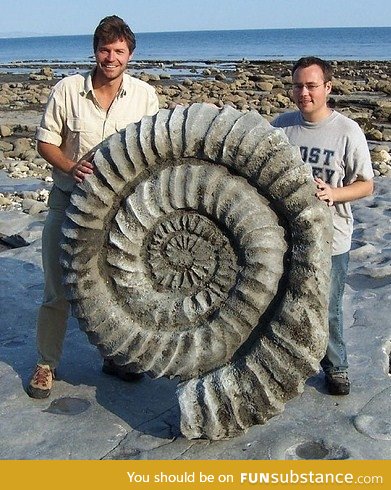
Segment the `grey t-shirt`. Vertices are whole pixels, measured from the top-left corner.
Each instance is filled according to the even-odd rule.
[[[370,180],[374,177],[368,146],[364,134],[356,122],[334,110],[328,117],[317,123],[312,123],[305,120],[299,110],[279,115],[271,124],[275,127],[279,127],[283,129],[292,145],[299,146],[303,161],[311,165],[314,177],[319,177],[327,183],[334,187],[341,187],[357,180]],[[333,255],[338,255],[347,252],[351,247],[351,238],[353,230],[353,218],[350,203],[334,203],[331,209],[333,217],[334,230],[333,243]]]

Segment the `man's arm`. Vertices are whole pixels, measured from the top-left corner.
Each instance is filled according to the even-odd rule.
[[[93,173],[93,164],[83,158],[79,162],[75,162],[66,157],[65,155],[59,147],[50,143],[39,141],[37,143],[37,149],[40,155],[49,163],[54,167],[72,176],[77,183],[81,183],[87,176]]]
[[[367,180],[357,180],[354,182],[343,187],[332,187],[319,178],[315,178],[315,182],[318,190],[315,196],[319,199],[327,202],[328,206],[332,206],[335,203],[340,203],[353,201],[371,195],[374,187],[373,183],[373,179]]]

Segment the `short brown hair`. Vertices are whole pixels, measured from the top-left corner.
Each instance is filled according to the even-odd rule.
[[[322,69],[324,78],[324,82],[332,81],[333,71],[332,66],[326,61],[316,57],[310,56],[308,57],[303,57],[298,60],[294,65],[292,69],[292,77],[296,70],[300,68],[306,68],[313,65],[317,65]]]
[[[95,30],[93,40],[94,54],[97,50],[99,42],[110,44],[120,39],[126,42],[131,55],[136,47],[135,35],[126,23],[119,17],[113,14],[112,16],[108,16],[102,19]]]

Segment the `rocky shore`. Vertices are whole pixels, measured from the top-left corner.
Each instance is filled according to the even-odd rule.
[[[256,110],[269,121],[281,112],[295,109],[290,97],[290,72],[291,62],[279,61],[247,61],[220,63],[212,62],[206,63],[191,62],[139,63],[131,66],[131,73],[156,87],[161,108],[171,108],[178,104],[185,105],[197,102],[211,103],[221,107],[226,104],[243,111]],[[42,190],[0,193],[0,209],[20,209],[33,214],[44,211],[51,180],[51,167],[39,156],[35,149],[34,133],[53,85],[60,79],[55,67],[31,67],[31,72],[23,74],[0,73],[0,172],[5,172],[10,179],[37,178],[42,180]],[[391,61],[334,61],[335,76],[330,103],[337,110],[356,120],[365,133],[370,149],[374,171],[377,176],[391,176]],[[74,67],[68,67],[70,72],[75,72]]]
[[[335,64],[336,80],[332,100],[336,108],[357,120],[366,134],[376,174],[374,195],[354,202],[352,206],[355,220],[349,271],[344,297],[344,320],[352,391],[348,397],[326,396],[323,372],[307,380],[303,392],[287,404],[283,413],[233,439],[219,441],[187,440],[180,435],[176,379],[145,377],[137,383],[125,383],[101,372],[101,356],[79,328],[76,319],[70,318],[65,347],[52,395],[49,399],[37,400],[29,398],[24,391],[36,360],[35,317],[43,294],[43,276],[41,254],[47,195],[51,185],[50,169],[34,150],[34,133],[51,87],[61,76],[53,65],[42,72],[40,67],[34,67],[25,75],[0,73],[0,251],[1,255],[0,302],[2,309],[0,335],[0,406],[1,418],[0,459],[9,460],[235,460],[338,460],[348,472],[353,460],[384,460],[385,465],[391,458],[391,413],[390,409],[391,335],[389,304],[391,289],[390,209],[391,203],[390,176],[390,129],[391,125],[390,62],[339,62]],[[204,101],[219,105],[230,104],[243,110],[254,108],[270,120],[279,112],[293,108],[289,95],[289,63],[281,62],[187,64],[183,67],[167,63],[160,65],[136,66],[135,74],[157,87],[161,107]]]

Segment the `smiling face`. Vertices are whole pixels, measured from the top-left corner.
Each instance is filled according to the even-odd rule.
[[[97,63],[96,75],[99,80],[103,82],[110,82],[115,80],[122,79],[122,75],[126,69],[128,61],[131,59],[131,54],[128,46],[125,40],[119,39],[111,43],[107,44],[99,42],[95,54],[96,63]]]
[[[303,116],[305,120],[312,122],[317,122],[328,116],[331,112],[327,105],[327,97],[331,90],[331,81],[325,82],[323,72],[320,66],[315,64],[304,68],[298,68],[293,75],[293,99]]]

